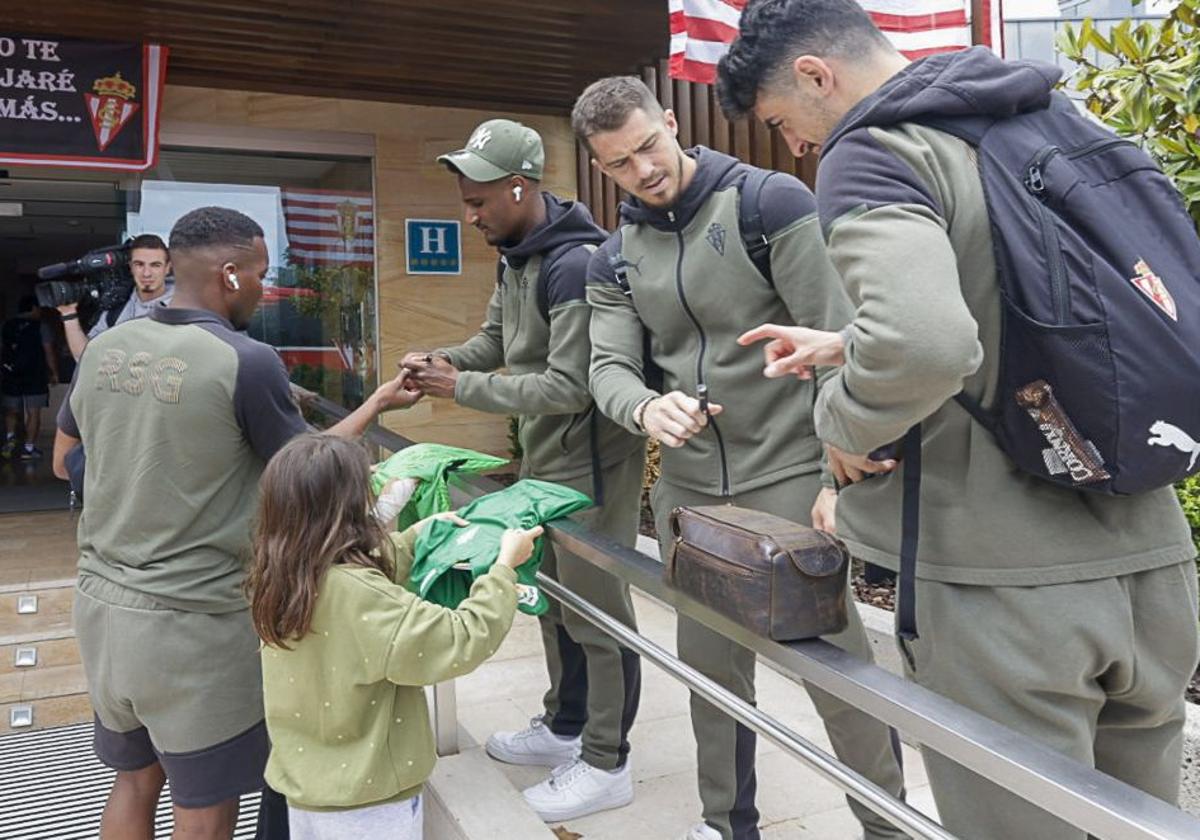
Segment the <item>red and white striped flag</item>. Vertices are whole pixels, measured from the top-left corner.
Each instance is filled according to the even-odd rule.
[[[374,262],[374,225],[372,197],[369,192],[334,191],[292,187],[284,187],[281,192],[289,246],[288,252],[291,262],[314,265],[329,264],[370,263]]]
[[[970,0],[858,0],[874,21],[898,50],[911,60],[936,53],[965,49],[971,45]],[[673,78],[709,84],[715,80],[716,64],[737,35],[739,18],[747,0],[669,0],[671,38],[669,72]],[[986,18],[983,42],[1002,55],[1001,0],[982,0]]]

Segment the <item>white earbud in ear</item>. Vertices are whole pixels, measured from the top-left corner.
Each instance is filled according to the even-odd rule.
[[[228,274],[228,282],[231,288],[235,291],[240,290],[240,285],[236,274]]]
[[[521,201],[523,189],[520,185],[515,185],[512,190],[514,197],[517,202]]]

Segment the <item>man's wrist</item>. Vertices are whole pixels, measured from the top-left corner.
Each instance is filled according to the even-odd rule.
[[[831,357],[835,360],[832,365],[839,366],[845,364],[845,348],[849,341],[851,334],[851,325],[847,326],[832,334],[830,341],[830,351]]]
[[[633,423],[638,430],[644,433],[646,432],[644,421],[645,414],[650,404],[655,401],[659,397],[647,397],[636,406],[633,413]]]
[[[78,312],[72,312],[70,313],[61,315],[61,320],[65,322],[78,320]]]

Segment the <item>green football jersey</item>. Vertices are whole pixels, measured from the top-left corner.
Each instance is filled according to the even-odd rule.
[[[590,507],[592,502],[585,494],[564,486],[527,478],[503,490],[480,497],[457,512],[471,524],[464,527],[445,520],[430,522],[417,539],[408,587],[429,601],[455,608],[466,596],[474,580],[487,572],[497,558],[502,534],[508,528],[531,528]],[[538,538],[530,559],[517,569],[518,610],[537,616],[547,611],[548,603],[535,580],[541,562],[544,538]]]
[[[371,488],[377,497],[386,484],[393,479],[417,478],[420,482],[408,504],[400,511],[394,529],[401,532],[411,525],[431,515],[450,510],[449,479],[454,472],[475,474],[496,469],[507,464],[507,460],[471,450],[433,443],[422,443],[412,445],[397,452],[374,468],[371,479]]]

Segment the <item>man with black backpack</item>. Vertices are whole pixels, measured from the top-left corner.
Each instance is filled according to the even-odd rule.
[[[544,164],[543,144],[537,132],[512,120],[494,119],[477,126],[463,149],[438,158],[457,178],[466,218],[500,254],[495,284],[485,323],[477,334],[459,346],[408,354],[403,361],[421,392],[481,411],[517,416],[522,459],[521,476],[563,483],[591,496],[596,506],[576,516],[593,530],[630,547],[636,542],[644,464],[644,440],[619,428],[597,411],[587,387],[590,311],[585,298],[586,265],[591,252],[607,237],[582,204],[562,200],[540,188]],[[634,798],[628,739],[640,696],[640,658],[573,612],[553,603],[540,620],[551,685],[544,699],[545,709],[525,730],[495,733],[487,740],[486,751],[499,761],[555,768],[549,779],[524,791],[529,804],[545,821],[561,821],[628,804]],[[580,558],[556,551],[546,544],[541,569],[632,628],[636,621],[627,585]]]
[[[811,426],[815,383],[792,378],[767,381],[758,375],[758,354],[735,344],[740,332],[765,321],[836,330],[849,322],[850,309],[822,243],[812,194],[797,178],[752,167],[702,146],[684,152],[677,139],[675,118],[636,77],[600,79],[584,91],[573,108],[572,127],[598,167],[634,197],[622,205],[620,229],[591,257],[587,296],[593,307],[591,386],[600,409],[630,431],[651,436],[662,444],[662,473],[651,494],[660,543],[666,557],[670,513],[675,506],[733,504],[824,527],[832,523],[832,480],[822,476],[821,447]],[[693,694],[690,709],[698,747],[699,784],[704,820],[689,831],[688,840],[752,840],[759,837],[753,732]],[[904,795],[897,743],[884,725],[816,688],[808,688],[839,757],[895,797]],[[753,703],[755,654],[686,616],[678,617],[678,653],[684,661]],[[828,640],[869,661],[872,655],[858,613],[850,603],[848,629]],[[856,802],[850,802],[869,840],[904,836],[891,825]]]
[[[836,470],[856,482],[869,453],[901,439],[899,471],[844,487],[837,506],[837,532],[857,556],[900,572],[897,630],[912,678],[943,695],[1169,802],[1176,801],[1180,776],[1185,689],[1197,663],[1195,547],[1171,484],[1195,469],[1194,440],[1200,436],[1200,335],[1192,317],[1200,308],[1200,244],[1171,184],[1144,153],[1081,116],[1055,87],[1060,70],[1045,64],[1001,61],[983,47],[907,63],[853,0],[752,0],[718,72],[722,108],[731,118],[753,113],[782,132],[796,155],[821,147],[817,197],[828,249],[857,309],[850,327],[838,334],[767,327],[744,339],[773,338],[767,357],[774,375],[804,370],[814,353],[841,366],[819,391],[815,419]],[[976,838],[1083,838],[1085,833],[933,752],[924,758],[942,821],[954,834]]]

